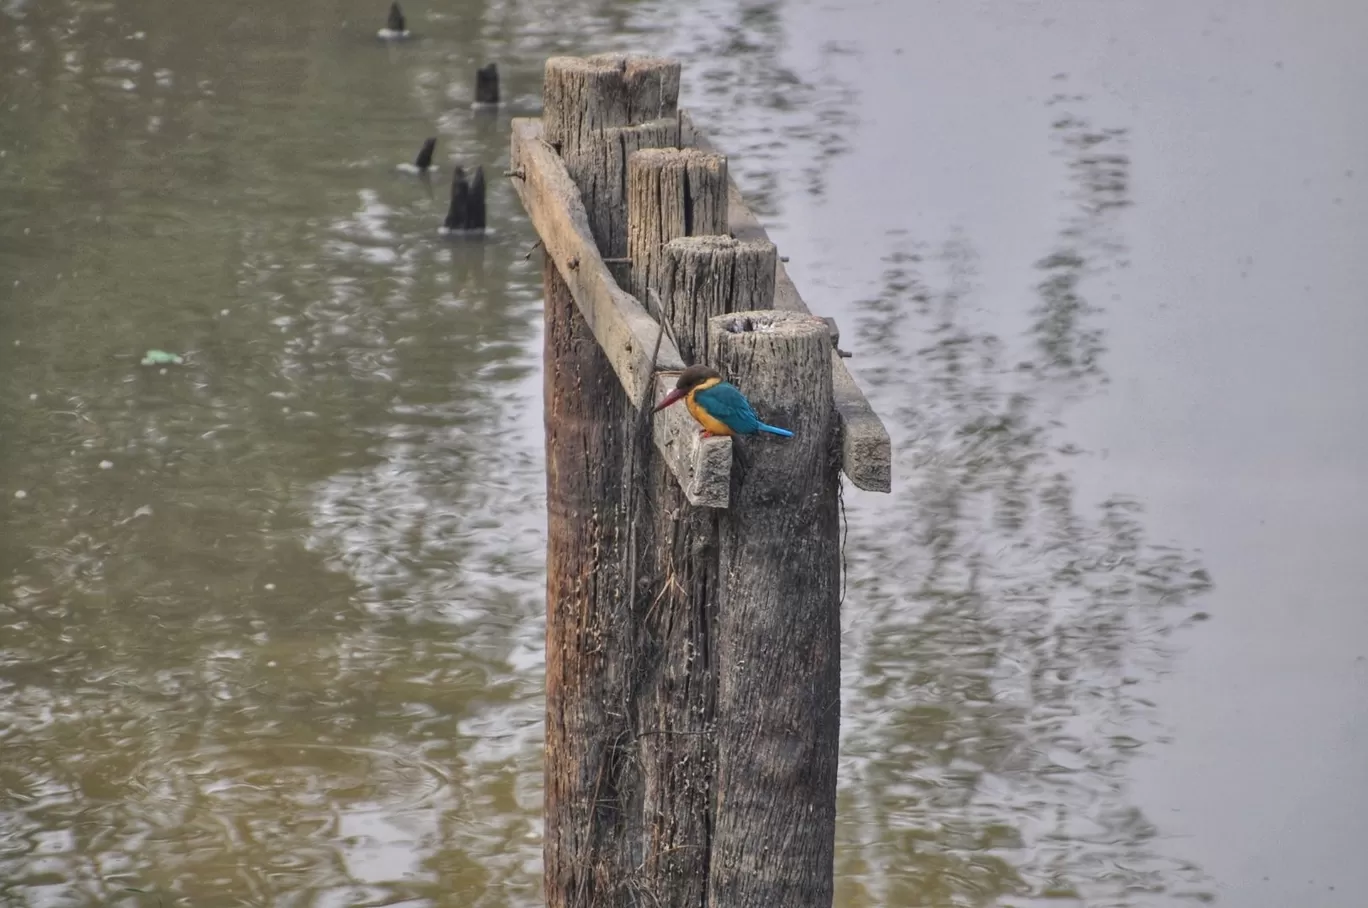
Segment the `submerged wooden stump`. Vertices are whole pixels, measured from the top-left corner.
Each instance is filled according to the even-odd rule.
[[[437,141],[437,137],[431,137],[426,139],[415,160],[414,165],[415,169],[421,173],[426,171],[431,167]]]
[[[469,179],[463,167],[457,165],[453,170],[451,194],[448,211],[442,227],[443,231],[450,233],[473,231],[483,231],[486,226],[485,182],[482,167],[477,166]]]
[[[474,97],[475,105],[491,106],[498,105],[500,100],[499,79],[497,64],[492,62],[477,70]]]

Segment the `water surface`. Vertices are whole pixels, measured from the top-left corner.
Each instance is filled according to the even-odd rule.
[[[536,112],[545,56],[633,47],[682,57],[686,103],[711,125],[814,309],[839,318],[850,361],[896,439],[895,495],[845,494],[849,527],[838,905],[1360,905],[1368,883],[1357,849],[1365,837],[1365,575],[1354,545],[1368,530],[1360,340],[1365,334],[1363,131],[1350,94],[1368,75],[1353,40],[1368,23],[1354,4],[1188,4],[808,2],[477,2],[405,5],[416,39],[396,47],[372,40],[384,8],[354,0],[200,5],[64,0],[8,3],[0,19],[0,851],[0,904],[538,905],[544,514],[540,411],[540,269],[530,228],[503,180],[509,114]],[[486,166],[493,232],[481,242],[439,240],[447,168],[427,184],[396,169],[436,134],[439,160]],[[509,104],[495,116],[468,109],[475,67],[497,59]],[[149,347],[184,353],[181,368],[139,368]]]

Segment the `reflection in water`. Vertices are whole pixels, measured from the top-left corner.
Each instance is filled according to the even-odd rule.
[[[783,196],[796,190],[788,183],[798,174],[804,182],[802,190],[821,196],[825,191],[828,165],[832,159],[849,151],[854,89],[839,79],[826,65],[828,57],[847,51],[836,44],[824,47],[820,63],[805,76],[788,64],[788,39],[781,0],[749,0],[735,14],[689,17],[685,32],[665,35],[668,42],[661,52],[684,60],[686,74],[682,103],[696,113],[695,119],[728,155],[731,175],[742,189],[751,207],[773,226]]]
[[[1130,905],[1139,892],[1207,899],[1198,869],[1162,856],[1150,843],[1157,831],[1129,799],[1127,768],[1136,754],[1163,736],[1149,703],[1136,691],[1166,666],[1173,630],[1200,617],[1190,602],[1211,583],[1194,557],[1146,539],[1139,502],[1117,495],[1092,514],[1077,509],[1066,465],[1072,449],[1056,437],[1028,376],[1052,371],[1086,381],[1093,372],[1053,358],[1059,348],[1038,344],[1046,358],[1012,370],[1004,341],[972,326],[975,262],[969,245],[956,239],[929,261],[902,235],[895,237],[881,294],[861,304],[860,346],[877,364],[861,372],[894,436],[900,486],[890,508],[854,508],[848,548],[854,590],[849,598],[841,846],[838,857],[844,905],[990,905],[1003,896],[1077,899],[1088,905]],[[1059,343],[1101,342],[1097,333],[1060,318]],[[1088,308],[1075,286],[1070,292],[1075,314]],[[1042,287],[1043,309],[1061,305]]]
[[[830,161],[850,151],[851,93],[827,68],[852,49],[831,42],[797,74],[778,0],[703,4],[467,0],[451,8],[408,11],[417,39],[402,48],[376,45],[374,3],[198,4],[63,1],[0,6],[0,90],[7,127],[0,144],[0,614],[0,903],[27,906],[79,904],[427,905],[535,905],[539,900],[543,493],[538,367],[540,263],[524,258],[529,232],[508,187],[491,183],[491,235],[480,241],[437,240],[445,196],[394,170],[437,125],[442,153],[497,169],[507,149],[504,119],[474,116],[465,106],[473,66],[498,58],[512,107],[535,108],[544,57],[644,45],[685,59],[687,102],[717,134],[748,194],[771,215],[795,192],[823,193]],[[1126,195],[1125,133],[1091,128],[1062,98],[1057,133],[1076,186],[1076,210],[1044,260],[1031,373],[1008,370],[1008,345],[968,323],[976,263],[968,241],[956,238],[932,261],[904,236],[894,243],[883,293],[863,304],[859,368],[899,440],[899,494],[852,507],[840,875],[844,905],[987,904],[1000,893],[1079,894],[1100,905],[1134,887],[1175,890],[1196,874],[1160,860],[1148,846],[1153,831],[1126,798],[1126,763],[1157,733],[1136,686],[1164,665],[1168,636],[1208,580],[1190,556],[1146,542],[1137,503],[1117,497],[1095,515],[1075,510],[1065,456],[1040,402],[1099,377],[1102,346],[1080,283],[1120,260],[1108,230]],[[150,346],[185,353],[185,366],[161,371],[135,365]]]
[[[1068,112],[1073,106],[1087,104],[1085,95],[1054,94],[1046,105],[1057,112],[1053,125],[1061,156],[1066,158],[1072,189],[1073,212],[1060,231],[1056,248],[1035,265],[1045,276],[1037,288],[1042,303],[1032,310],[1034,334],[1042,356],[1038,367],[1041,377],[1063,377],[1077,382],[1085,378],[1106,381],[1099,359],[1104,349],[1100,331],[1092,325],[1098,309],[1086,300],[1079,286],[1084,279],[1124,265],[1125,247],[1115,235],[1114,219],[1119,209],[1129,206],[1129,157],[1125,152],[1126,128],[1095,129],[1087,119]]]

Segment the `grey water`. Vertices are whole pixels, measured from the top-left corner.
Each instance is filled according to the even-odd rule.
[[[849,523],[836,903],[840,906],[1360,906],[1368,896],[1368,607],[1365,367],[1368,126],[1358,114],[1368,13],[1348,0],[1158,3],[745,0],[465,0],[405,3],[411,41],[377,42],[387,4],[354,0],[183,4],[158,0],[10,0],[0,4],[0,905],[533,906],[540,903],[544,496],[540,366],[540,263],[533,232],[505,180],[509,116],[537,114],[545,57],[632,48],[681,58],[685,104],[713,132],[813,310],[838,318],[849,361],[895,439],[894,494],[845,493]],[[492,231],[482,242],[438,238],[451,164],[485,166]],[[507,103],[499,111],[471,110],[475,69],[497,60]],[[399,169],[432,134],[441,170],[427,183]],[[139,366],[150,348],[182,354],[182,366]]]

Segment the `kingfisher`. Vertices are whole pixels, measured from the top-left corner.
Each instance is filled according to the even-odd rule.
[[[719,436],[748,435],[764,432],[783,437],[792,437],[794,432],[763,423],[740,390],[725,380],[717,370],[701,365],[693,365],[685,369],[679,376],[675,387],[653,410],[657,412],[683,399],[691,414],[703,428],[701,433],[704,437]]]

